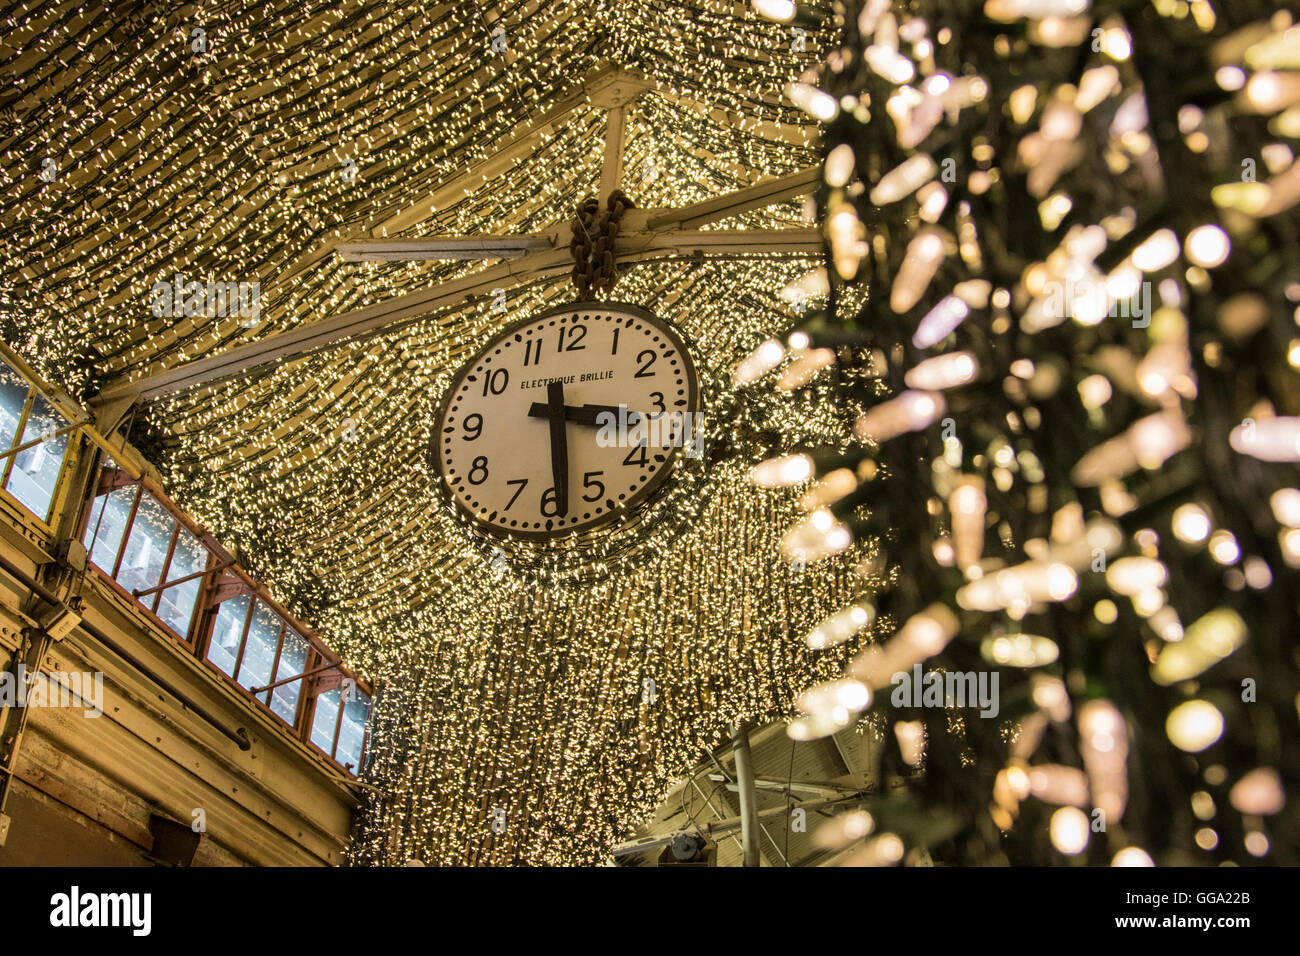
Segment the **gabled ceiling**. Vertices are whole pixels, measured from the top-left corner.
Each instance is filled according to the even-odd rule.
[[[640,72],[652,87],[628,113],[624,186],[639,207],[679,206],[813,164],[815,126],[781,96],[785,83],[817,61],[818,37],[802,40],[737,4],[590,2],[402,5],[389,3],[8,4],[0,15],[7,80],[0,96],[4,207],[0,262],[7,338],[53,377],[80,391],[88,363],[99,383],[138,377],[481,269],[482,262],[349,264],[328,250],[340,236],[517,233],[564,221],[599,181],[605,117],[598,105],[574,108],[523,153],[480,167],[603,67]],[[291,600],[312,567],[338,597],[401,603],[439,553],[439,543],[421,539],[430,503],[421,463],[429,405],[443,380],[494,327],[573,294],[562,276],[510,289],[506,314],[485,298],[429,315],[412,326],[156,402],[141,413],[161,430],[166,449],[158,463],[183,502],[244,552]],[[689,329],[714,371],[734,361],[781,312],[774,291],[800,268],[788,262],[712,266],[687,261],[642,267],[615,292],[665,310]],[[261,324],[252,329],[231,318],[156,318],[149,313],[150,286],[179,272],[188,279],[261,282]],[[798,224],[797,202],[742,217],[745,225]],[[386,547],[400,547],[406,562],[378,559]]]
[[[601,180],[606,116],[599,104],[578,103],[551,122],[555,109],[612,67],[642,76],[648,89],[627,108],[623,187],[639,209],[683,206],[817,165],[816,124],[782,97],[785,85],[822,60],[832,36],[764,22],[743,3],[524,2],[417,4],[260,1],[196,5],[41,2],[0,6],[5,81],[0,93],[0,320],[5,338],[49,378],[88,395],[491,267],[479,262],[345,262],[333,248],[346,239],[532,233],[568,219]],[[745,482],[745,461],[717,466],[684,534],[666,539],[649,565],[568,591],[501,575],[448,515],[425,464],[432,409],[457,366],[502,325],[576,297],[567,275],[548,276],[488,294],[445,305],[397,329],[379,330],[203,387],[169,393],[135,410],[130,434],[160,468],[170,492],[363,673],[387,682],[371,775],[385,795],[361,836],[361,860],[597,860],[662,802],[670,776],[686,770],[729,720],[788,707],[795,691],[842,664],[832,655],[813,658],[795,637],[839,604],[846,569],[823,567],[795,580],[777,556],[778,504]],[[733,364],[793,317],[777,292],[816,263],[812,259],[686,257],[642,264],[622,277],[612,297],[652,308],[689,336],[711,401],[727,403]],[[238,318],[154,317],[149,290],[178,273],[190,281],[260,281],[260,324],[246,328]],[[797,199],[743,212],[707,228],[808,227]],[[661,703],[638,717],[620,687],[649,675],[661,682]],[[836,434],[823,405],[781,423],[788,436]],[[492,837],[482,818],[497,802],[528,815],[528,827]]]

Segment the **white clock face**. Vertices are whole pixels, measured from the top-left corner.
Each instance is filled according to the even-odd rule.
[[[679,336],[646,311],[625,305],[582,303],[546,313],[508,329],[491,342],[457,375],[442,403],[436,435],[438,469],[456,506],[489,532],[547,539],[583,530],[627,514],[663,481],[697,429],[699,389],[693,364]]]

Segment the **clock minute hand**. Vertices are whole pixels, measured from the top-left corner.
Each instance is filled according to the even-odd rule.
[[[634,425],[644,417],[641,413],[627,409],[626,406],[616,406],[593,404],[585,404],[579,408],[566,409],[566,415],[571,421],[593,427],[599,427],[609,424],[617,424],[622,416],[626,416],[627,425]],[[612,415],[612,420],[604,417]]]
[[[593,404],[585,404],[581,406],[564,406],[564,418],[572,422],[593,427],[601,427],[607,423],[601,419],[605,414],[614,416],[612,423],[617,423],[621,408],[616,406]],[[533,403],[530,407],[529,417],[549,417],[549,404]],[[641,413],[628,410],[626,413],[628,425],[632,425],[644,417]]]
[[[558,517],[566,517],[568,510],[568,463],[564,397],[562,382],[550,382],[548,388],[545,415],[549,423],[552,467]]]

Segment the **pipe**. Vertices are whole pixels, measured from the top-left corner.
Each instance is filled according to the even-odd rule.
[[[79,424],[72,424],[48,433],[12,448],[0,455],[0,462],[23,451],[36,446],[61,435],[85,427]]]
[[[251,750],[251,742],[244,726],[232,732],[223,723],[151,671],[132,655],[119,646],[99,629],[82,618],[78,624],[79,628],[173,697],[184,707],[235,743],[243,751]],[[62,600],[0,553],[0,568],[18,580],[39,597],[56,607],[64,607]]]
[[[760,865],[759,844],[755,780],[747,724],[742,719],[733,729],[732,739],[737,781],[737,791],[740,806],[743,854],[743,866],[755,867]]]
[[[234,562],[225,562],[212,568],[192,573],[146,589],[132,589],[132,595],[137,599],[198,578],[227,569],[232,566]]]
[[[258,687],[249,688],[249,694],[257,695],[286,684],[305,678],[313,676],[328,670],[337,669],[341,666],[337,663],[328,663],[314,669]]]

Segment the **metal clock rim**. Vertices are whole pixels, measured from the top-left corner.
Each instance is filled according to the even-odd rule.
[[[615,301],[581,300],[540,311],[504,326],[465,362],[451,379],[436,409],[431,437],[429,455],[440,493],[454,508],[458,517],[466,521],[474,531],[500,541],[556,542],[572,536],[607,531],[629,518],[632,511],[652,499],[676,469],[678,454],[670,455],[661,470],[619,507],[579,527],[550,531],[515,531],[492,526],[483,521],[455,496],[443,470],[440,449],[443,422],[451,400],[466,376],[485,355],[500,342],[521,329],[544,319],[577,311],[613,310],[628,313],[655,327],[666,336],[682,357],[688,385],[688,410],[697,417],[703,408],[703,397],[696,365],[684,338],[671,322],[638,305]]]

